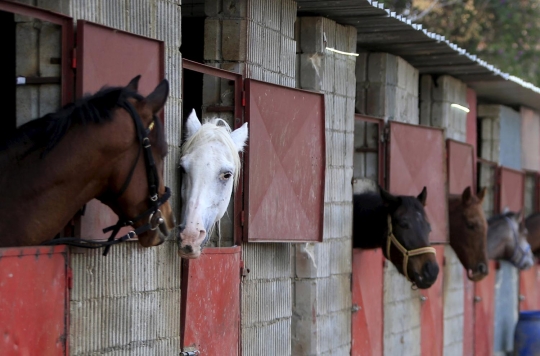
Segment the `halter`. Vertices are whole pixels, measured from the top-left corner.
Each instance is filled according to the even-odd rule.
[[[137,138],[140,143],[135,161],[133,163],[126,179],[120,190],[115,196],[115,200],[121,197],[127,189],[131,181],[142,150],[144,158],[148,187],[150,208],[144,212],[133,218],[120,218],[116,224],[103,229],[103,233],[112,232],[107,241],[99,241],[83,239],[72,237],[66,237],[45,241],[41,245],[57,245],[64,244],[73,246],[93,249],[105,247],[103,255],[107,255],[111,246],[132,239],[138,235],[148,231],[156,230],[159,226],[165,222],[159,209],[171,196],[171,192],[169,188],[165,186],[165,193],[160,197],[158,193],[159,179],[148,136],[154,127],[157,117],[154,115],[152,122],[146,130],[138,113],[130,102],[126,101],[119,105],[129,113],[135,124]],[[130,226],[139,221],[148,216],[148,222],[136,229],[118,238],[116,236],[121,228],[126,226]]]
[[[408,281],[412,282],[408,275],[407,269],[409,257],[428,253],[432,253],[436,255],[436,250],[432,247],[423,247],[411,250],[407,250],[397,239],[394,235],[392,229],[392,222],[391,217],[392,216],[388,215],[388,234],[386,250],[386,255],[387,259],[391,260],[390,256],[391,248],[392,243],[403,255],[403,272]]]
[[[529,252],[531,248],[529,244],[525,251],[521,246],[519,242],[518,233],[514,226],[509,218],[505,214],[504,218],[509,225],[513,233],[515,244],[511,259],[510,260],[517,268],[522,269],[524,261],[528,252]]]

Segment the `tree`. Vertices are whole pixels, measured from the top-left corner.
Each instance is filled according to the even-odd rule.
[[[540,58],[540,0],[390,0],[386,0],[385,5],[421,24],[430,31],[443,35],[452,42],[492,64],[504,71],[540,86],[539,62]]]

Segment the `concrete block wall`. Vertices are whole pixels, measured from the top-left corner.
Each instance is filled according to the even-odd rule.
[[[356,71],[356,102],[355,109],[357,113],[383,118],[387,120],[393,120],[415,124],[419,124],[418,91],[419,72],[402,58],[386,53],[375,53],[361,52],[357,58]]]
[[[61,65],[57,62],[50,63],[52,58],[61,59],[61,28],[57,25],[31,17],[15,15],[16,51],[16,76],[27,77],[61,77]],[[50,112],[54,112],[62,106],[61,97],[61,84],[30,84],[16,86],[16,121],[19,126],[31,120],[41,117]],[[47,1],[39,0],[19,1],[25,4],[43,7],[49,5]]]
[[[529,170],[540,171],[540,117],[539,113],[531,109],[525,107],[521,107],[520,114],[522,122],[521,129],[521,139],[522,168]]]
[[[352,27],[342,26],[328,19],[319,17],[302,17],[297,20],[299,75],[298,81],[302,89],[315,90],[325,94],[326,145],[327,149],[325,195],[324,232],[324,242],[317,244],[296,244],[295,249],[295,289],[292,330],[293,334],[292,350],[294,355],[350,355],[351,339],[351,271],[352,197],[351,180],[353,172],[355,83],[354,77],[355,57],[327,51],[326,46],[347,52],[356,52],[356,30]]]
[[[537,183],[535,174],[528,173],[525,177],[525,188],[524,211],[526,217],[538,210],[538,208],[536,205],[536,199]]]
[[[448,356],[459,355],[463,353],[464,327],[465,292],[464,287],[464,269],[456,254],[450,245],[445,245],[444,249],[445,263],[443,267],[443,280],[444,326],[443,355]]]
[[[508,167],[520,170],[522,168],[521,149],[521,117],[519,113],[508,107],[501,105],[478,105],[478,116],[481,127],[481,136],[479,144],[481,158],[487,159]]]
[[[99,251],[86,251],[82,253],[71,253],[71,264],[73,271],[73,286],[70,303],[70,355],[174,355],[180,350],[180,263],[175,242],[170,240],[158,247],[144,249],[134,242],[114,246],[107,257],[102,257]],[[165,110],[165,119],[169,150],[165,165],[165,183],[173,189],[172,203],[174,211],[179,211],[175,193],[177,184],[177,169],[181,132],[181,55],[179,50],[181,41],[180,26],[180,0],[58,0],[25,0],[20,2],[63,13],[76,19],[83,19],[129,32],[165,41],[165,75],[170,84],[170,93]],[[44,41],[41,46],[47,46],[47,51],[42,51],[46,61],[57,48]],[[54,67],[46,68],[41,66],[41,76],[55,76],[58,70]],[[56,34],[51,30],[47,41],[55,41]],[[33,116],[39,112],[32,109]],[[43,106],[40,110],[49,110]],[[35,35],[30,31],[30,38]]]
[[[519,300],[519,271],[510,263],[506,261],[500,261],[500,267],[496,272],[495,288],[494,339],[494,356],[504,356],[513,352],[514,330],[518,320]]]
[[[445,128],[447,138],[451,138],[459,141],[466,142],[467,136],[467,113],[451,105],[456,104],[467,107],[467,87],[464,83],[457,79],[447,75],[436,77],[429,75],[422,75],[421,79],[420,100],[420,122],[422,125]]]
[[[366,191],[376,191],[379,180],[379,153],[370,150],[377,150],[379,146],[379,142],[381,133],[377,124],[375,123],[355,120],[354,137],[353,172],[353,194],[360,194]]]

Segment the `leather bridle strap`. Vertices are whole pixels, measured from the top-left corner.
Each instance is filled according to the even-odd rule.
[[[388,223],[388,232],[386,248],[386,255],[387,259],[391,260],[390,256],[392,243],[400,252],[403,256],[403,273],[409,282],[411,280],[408,275],[407,269],[408,265],[408,261],[409,257],[428,253],[432,253],[436,255],[436,250],[432,247],[423,247],[411,250],[407,250],[397,239],[393,233],[391,216],[389,214],[387,219]]]

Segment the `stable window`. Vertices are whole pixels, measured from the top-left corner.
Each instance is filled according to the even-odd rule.
[[[468,144],[450,139],[447,139],[447,148],[448,156],[447,161],[448,183],[448,194],[461,195],[466,188],[470,187],[472,192],[476,192],[475,167],[474,147]]]
[[[486,218],[489,218],[497,213],[498,209],[498,202],[497,204],[498,197],[497,170],[498,164],[494,162],[479,158],[477,160],[477,186],[479,189],[486,188],[486,193],[483,202],[483,207]]]
[[[505,167],[499,167],[498,173],[499,183],[499,193],[498,204],[499,212],[503,212],[506,207],[511,211],[516,212],[523,210],[524,204],[525,175],[523,171],[516,170]]]

